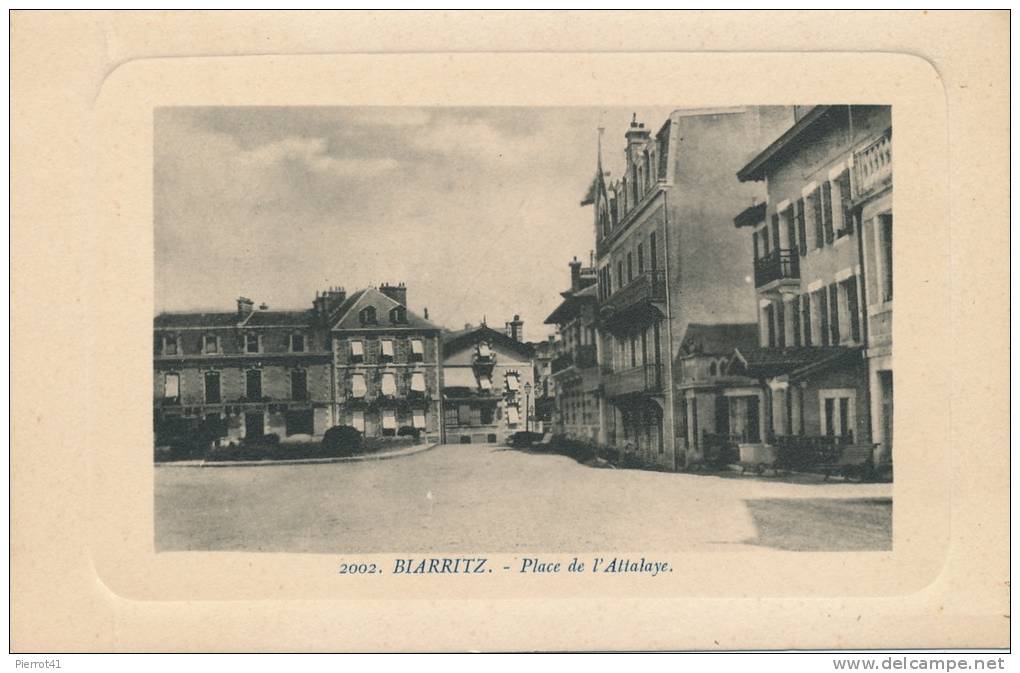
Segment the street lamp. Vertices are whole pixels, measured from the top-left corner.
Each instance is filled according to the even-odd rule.
[[[530,419],[530,395],[532,388],[531,382],[525,382],[524,389],[526,394],[525,417],[526,423],[525,432],[529,433],[528,438],[530,444],[530,427],[529,423]]]

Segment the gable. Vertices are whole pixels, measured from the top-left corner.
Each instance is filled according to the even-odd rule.
[[[356,299],[351,300],[338,312],[337,317],[332,326],[332,330],[394,330],[398,329],[421,330],[439,330],[438,326],[418,316],[391,298],[374,288],[368,288],[359,292]],[[362,317],[366,309],[375,311],[375,324],[363,324]],[[404,313],[404,322],[395,321],[396,316],[392,313],[395,309]]]

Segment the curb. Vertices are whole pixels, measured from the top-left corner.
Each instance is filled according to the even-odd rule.
[[[373,461],[391,459],[415,455],[435,448],[439,443],[414,448],[414,450],[398,451],[384,453],[345,457],[246,461],[185,461],[154,463],[155,467],[201,468],[247,467],[262,466],[324,464]]]

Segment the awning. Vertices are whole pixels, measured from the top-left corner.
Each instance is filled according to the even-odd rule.
[[[480,343],[478,346],[478,356],[487,358],[491,356],[491,351],[489,345],[485,343]]]
[[[492,385],[491,378],[487,376],[480,376],[478,380],[480,389],[484,391],[488,391],[492,389]]]
[[[413,339],[411,342],[412,353],[418,355],[423,355],[423,341],[420,339]]]
[[[506,386],[508,390],[512,391],[516,391],[520,389],[519,375],[514,373],[515,374],[506,374]]]
[[[396,415],[394,409],[383,409],[383,415],[382,420],[384,429],[396,429]]]
[[[411,377],[410,390],[417,392],[425,392],[426,388],[426,382],[424,373],[420,372],[413,372]]]
[[[367,392],[364,375],[362,374],[354,374],[351,378],[351,393],[353,397],[358,398],[364,397]]]
[[[515,406],[508,406],[506,409],[507,420],[509,424],[513,425],[519,423],[519,409]]]
[[[392,396],[396,396],[396,385],[395,374],[388,372],[382,373],[381,386],[382,395]]]
[[[382,351],[382,355],[392,358],[394,354],[393,341],[388,339],[386,340],[382,340],[381,345]]]
[[[425,411],[422,409],[417,409],[413,411],[413,428],[424,429],[426,428],[426,420]]]
[[[360,432],[364,433],[365,428],[364,415],[364,411],[352,411],[352,426]]]
[[[355,356],[362,356],[364,352],[363,347],[363,341],[351,341],[350,344],[351,354]]]

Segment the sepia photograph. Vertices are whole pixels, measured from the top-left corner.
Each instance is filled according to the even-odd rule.
[[[153,330],[154,543],[156,550],[345,553],[585,552],[626,548],[658,552],[891,550],[894,452],[892,106],[856,104],[689,108],[677,107],[158,107],[153,117],[154,315]]]

